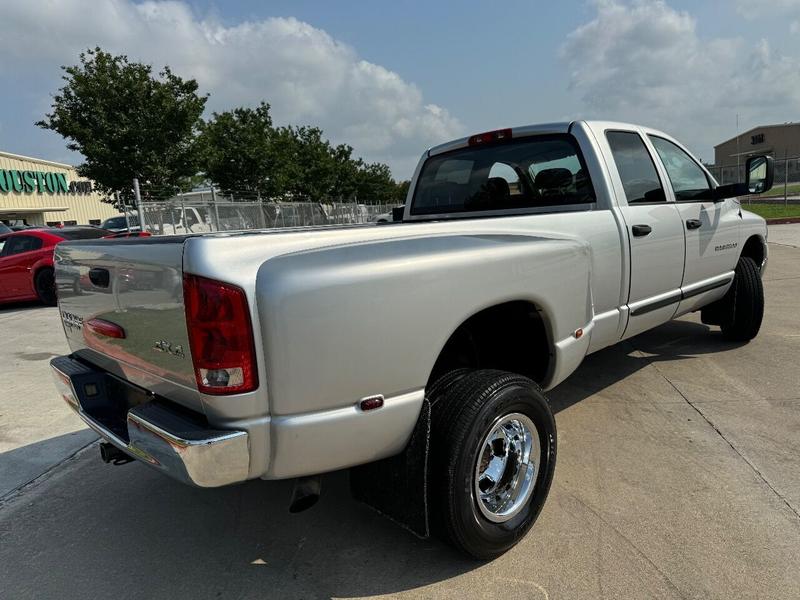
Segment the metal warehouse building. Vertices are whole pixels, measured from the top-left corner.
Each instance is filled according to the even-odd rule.
[[[748,156],[759,154],[765,154],[773,156],[779,164],[775,165],[781,169],[783,160],[800,157],[800,122],[787,122],[789,123],[759,126],[742,133],[715,146],[715,169],[725,174],[724,181],[731,181],[736,175],[736,166],[740,165],[742,170]],[[793,164],[790,164],[790,179],[793,179]]]
[[[79,177],[73,166],[9,153],[0,151],[0,220],[8,223],[23,221],[31,225],[45,225],[100,224],[102,220],[120,214],[109,204],[101,202],[103,195],[93,190],[92,182]]]

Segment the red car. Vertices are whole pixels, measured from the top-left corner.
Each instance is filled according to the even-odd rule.
[[[65,240],[90,239],[104,238],[112,232],[94,227],[65,227],[60,229],[33,229],[4,234],[0,234],[0,303],[39,299],[43,304],[56,305],[56,292],[53,267],[53,253],[55,245]]]

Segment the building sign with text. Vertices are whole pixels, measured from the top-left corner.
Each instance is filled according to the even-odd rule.
[[[93,189],[92,182],[87,180],[68,181],[66,173],[47,171],[24,171],[11,169],[7,170],[0,169],[0,194],[17,193],[32,193],[37,192],[43,194],[78,194],[83,195],[92,193]]]

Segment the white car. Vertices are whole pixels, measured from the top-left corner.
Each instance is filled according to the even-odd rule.
[[[141,232],[141,227],[139,224],[138,217],[129,215],[127,218],[123,215],[109,218],[102,222],[100,226],[101,228],[115,233],[130,232]]]

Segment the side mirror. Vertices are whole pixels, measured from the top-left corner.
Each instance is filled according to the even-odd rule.
[[[730,184],[719,186],[713,190],[713,201],[718,202],[730,198],[752,194],[758,194],[763,193],[772,188],[774,176],[774,159],[770,156],[761,155],[748,158],[745,171],[745,183]]]
[[[774,159],[770,156],[759,155],[748,158],[746,165],[746,179],[745,184],[749,194],[758,194],[763,193],[772,188],[774,176]]]
[[[401,206],[396,206],[392,208],[392,222],[402,222],[404,214],[405,209],[405,205],[399,205]]]

